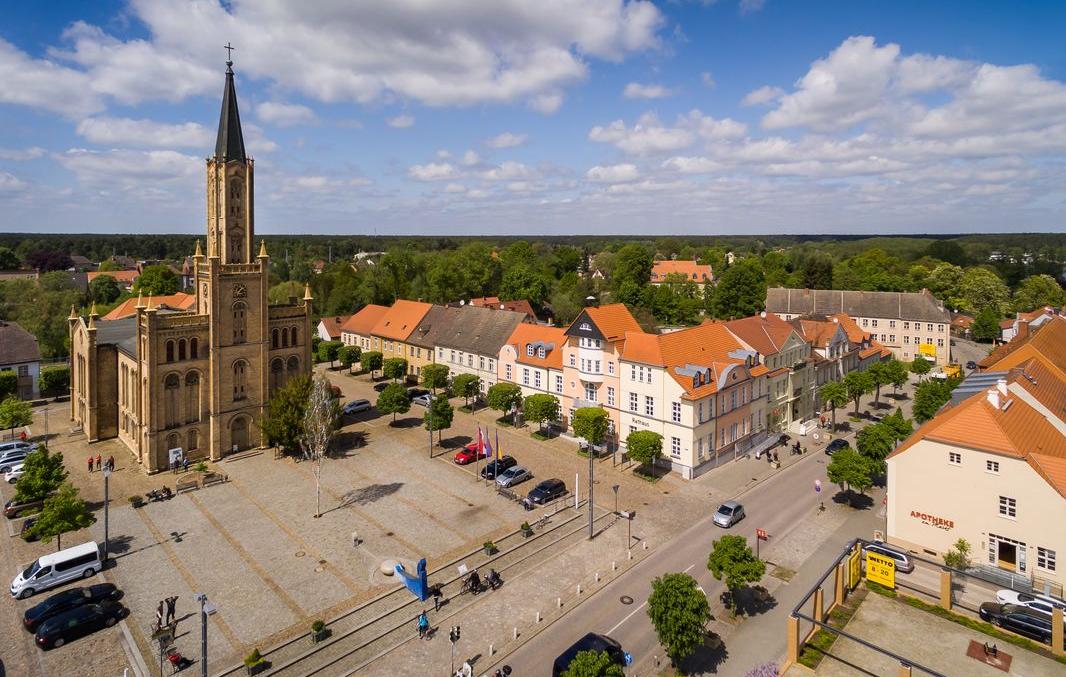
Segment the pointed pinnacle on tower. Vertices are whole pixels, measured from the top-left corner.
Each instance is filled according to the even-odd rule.
[[[90,311],[89,314],[90,318],[97,317],[98,317],[98,314],[96,308],[96,304],[94,300],[91,305]]]
[[[77,318],[77,314],[76,309],[74,304],[72,304],[71,307],[70,315],[68,317],[69,320],[73,320]]]
[[[139,289],[138,293],[137,302],[135,308],[139,309],[144,307],[142,292]]]
[[[265,240],[261,240],[260,249],[259,248],[258,258],[268,258],[268,256],[265,244]]]
[[[308,302],[313,300],[313,296],[312,296],[309,284],[305,284],[305,291],[304,295],[303,300]]]
[[[196,258],[203,258],[203,255],[201,247],[201,242],[198,238],[196,241],[196,246],[194,256]]]

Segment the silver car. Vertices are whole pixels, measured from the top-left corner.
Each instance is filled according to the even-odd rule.
[[[532,472],[528,469],[520,465],[516,465],[506,470],[496,478],[496,483],[501,487],[510,487],[527,480],[533,478]]]
[[[350,415],[371,410],[371,404],[369,400],[363,399],[349,401],[343,408],[343,414]]]
[[[743,505],[733,500],[722,503],[714,514],[713,521],[716,525],[725,528],[729,528],[741,520],[746,516]]]
[[[6,473],[15,466],[22,464],[27,456],[34,451],[30,448],[24,448],[7,452],[0,459],[0,473]]]
[[[412,399],[410,403],[425,407],[429,407],[432,403],[434,397],[430,394],[423,394],[425,395],[420,395]]]
[[[1066,601],[1053,597],[1040,594],[1031,594],[1012,590],[1002,589],[996,592],[997,601],[1002,604],[1010,604],[1025,607],[1051,615],[1054,608],[1061,608],[1066,614]]]

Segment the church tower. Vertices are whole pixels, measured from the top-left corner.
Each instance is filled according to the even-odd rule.
[[[208,257],[216,256],[225,264],[247,264],[253,262],[254,222],[254,178],[253,174],[254,162],[246,155],[235,88],[232,61],[227,61],[226,78],[214,156],[207,161],[208,175]]]

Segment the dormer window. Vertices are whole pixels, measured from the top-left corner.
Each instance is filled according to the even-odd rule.
[[[526,351],[527,356],[531,357],[535,354],[535,350],[533,345],[528,343]]]
[[[583,322],[578,328],[584,331],[591,331],[592,328],[590,324],[586,322]]]
[[[537,357],[542,359],[546,357],[546,352],[544,347],[541,347],[537,349]]]

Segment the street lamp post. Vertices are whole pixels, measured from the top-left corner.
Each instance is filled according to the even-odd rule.
[[[109,554],[109,478],[111,474],[111,470],[109,466],[105,466],[103,470],[104,486],[104,536],[103,559],[105,566],[108,560]]]
[[[621,485],[615,484],[617,485],[612,485],[612,489],[614,493],[614,512],[618,514],[618,492]]]
[[[588,536],[590,540],[594,537],[593,529],[594,511],[593,504],[594,467],[593,456],[593,446],[590,441],[588,448],[589,466],[588,510]]]
[[[209,603],[207,595],[203,593],[197,593],[194,598],[201,603],[201,608],[200,612],[201,618],[201,673],[202,677],[207,677],[208,673],[207,660],[207,621],[208,615],[215,612],[215,607]]]

